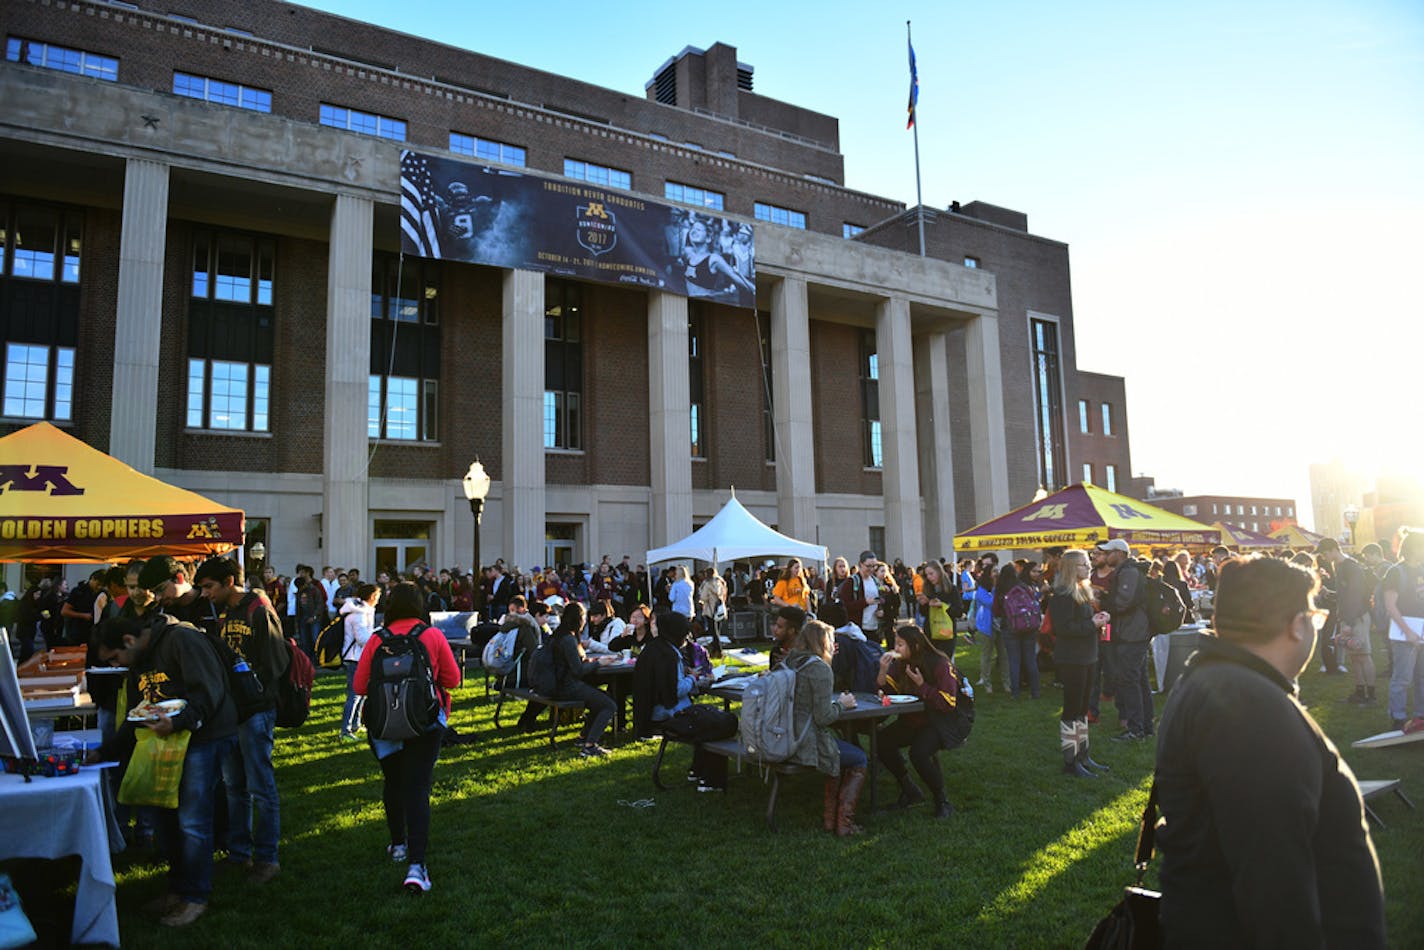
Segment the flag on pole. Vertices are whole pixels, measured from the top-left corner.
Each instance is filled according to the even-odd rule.
[[[400,220],[403,248],[419,256],[434,258],[440,257],[440,246],[435,222],[432,178],[427,159],[409,150],[402,152],[400,168],[401,203]]]
[[[910,74],[910,87],[908,103],[908,115],[907,130],[915,126],[915,116],[918,97],[918,80],[915,54],[912,43],[907,39]]]

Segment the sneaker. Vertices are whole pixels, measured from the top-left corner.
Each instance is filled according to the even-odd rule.
[[[280,865],[275,862],[259,862],[253,864],[250,869],[249,880],[255,884],[266,884],[280,873]]]
[[[390,860],[394,863],[404,863],[407,859],[407,847],[405,843],[389,845],[387,849]]]
[[[1112,741],[1116,741],[1120,742],[1127,741],[1138,741],[1144,739],[1145,735],[1130,729],[1128,729],[1115,736],[1110,737]]]
[[[410,864],[403,885],[407,892],[414,894],[422,894],[430,892],[432,884],[427,870],[424,864]]]
[[[167,916],[176,910],[184,901],[176,894],[168,893],[144,904],[142,908],[143,912],[160,917]]]
[[[688,783],[695,784],[699,783],[701,779],[693,769],[689,769],[687,773],[686,779]]]
[[[608,750],[595,743],[589,743],[581,747],[580,752],[580,757],[587,758],[605,757],[610,754]]]
[[[358,736],[356,734],[348,732],[341,732],[338,739],[343,742],[356,742],[360,741]]]
[[[705,792],[726,792],[725,786],[719,786],[703,781],[699,781],[695,791],[700,793]]]
[[[189,925],[196,921],[206,911],[206,904],[179,901],[171,912],[161,918],[160,923],[165,926],[172,927],[181,927]]]

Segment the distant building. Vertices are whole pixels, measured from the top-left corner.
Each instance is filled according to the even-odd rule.
[[[1184,495],[1172,496],[1158,495],[1147,498],[1153,505],[1209,525],[1218,522],[1232,524],[1249,530],[1267,534],[1289,524],[1298,523],[1295,501],[1291,499],[1254,496],[1202,495]]]
[[[1328,463],[1310,465],[1309,470],[1312,511],[1314,522],[1312,527],[1319,533],[1335,537],[1349,536],[1349,525],[1345,513],[1352,509],[1357,512],[1363,507],[1367,481],[1362,473],[1349,467],[1343,460],[1337,458]]]
[[[1077,397],[1069,407],[1070,442],[1077,471],[1073,480],[1089,482],[1114,492],[1129,494],[1131,465],[1124,378],[1079,370],[1077,374]]]

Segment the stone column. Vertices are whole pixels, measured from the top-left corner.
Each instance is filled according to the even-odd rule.
[[[503,271],[502,314],[502,390],[504,394],[501,471],[503,547],[493,551],[490,544],[482,545],[482,558],[489,563],[502,556],[507,564],[529,566],[543,563],[546,507],[543,432],[545,278],[541,272],[522,270]]]
[[[774,283],[772,290],[770,333],[773,397],[773,420],[777,442],[775,449],[778,502],[778,528],[782,533],[804,541],[815,542],[817,537],[816,490],[810,369],[809,316],[806,281],[802,278],[788,277]]]
[[[688,378],[689,360],[688,310],[686,298],[668,293],[648,292],[648,339],[650,434],[650,456],[652,503],[650,523],[652,547],[664,546],[685,537],[692,529],[690,394]]]
[[[935,557],[952,553],[955,524],[953,457],[950,420],[949,369],[947,349],[948,334],[940,330],[918,338],[915,350],[915,365],[917,433],[921,480],[926,502],[925,513],[926,554]]]
[[[152,473],[155,464],[156,416],[154,409],[158,401],[159,346],[162,328],[162,297],[169,181],[169,165],[144,159],[128,159],[126,166],[122,212],[109,453],[143,473]]]
[[[373,241],[373,202],[368,198],[339,194],[334,201],[330,229],[327,290],[325,384],[324,392],[322,561],[335,565],[365,565],[371,558],[370,544],[367,463],[369,453],[367,412],[370,364],[370,306]]]
[[[907,564],[916,564],[923,560],[923,528],[918,467],[911,328],[909,302],[905,297],[891,296],[877,305],[876,334],[879,403],[882,439],[882,487],[887,551],[875,552],[883,558],[902,557]]]
[[[969,418],[971,438],[971,452],[976,524],[1009,511],[1008,467],[1004,420],[1002,369],[997,318],[980,316],[968,321],[965,336],[967,384],[969,399]]]

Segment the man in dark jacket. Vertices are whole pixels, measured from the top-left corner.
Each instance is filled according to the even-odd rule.
[[[230,558],[211,558],[200,566],[194,576],[203,595],[222,613],[218,635],[234,659],[248,665],[250,674],[244,682],[260,687],[260,691],[234,684],[234,690],[252,695],[233,696],[239,707],[238,743],[221,764],[227,790],[229,863],[248,869],[254,883],[266,883],[280,871],[277,849],[280,832],[280,805],[272,758],[279,678],[286,673],[292,659],[281,631],[281,623],[264,592],[244,590],[242,565]],[[252,815],[254,799],[259,807],[255,822]]]
[[[1361,950],[1386,946],[1382,881],[1355,778],[1333,745],[1297,700],[1296,676],[1308,665],[1323,614],[1311,604],[1318,581],[1308,569],[1274,559],[1253,556],[1227,561],[1220,574],[1215,613],[1216,638],[1204,638],[1165,707],[1157,753],[1157,797],[1164,822],[1155,839],[1162,853],[1160,918],[1168,947],[1348,947]]]
[[[1333,611],[1336,630],[1336,639],[1343,647],[1348,659],[1348,666],[1354,673],[1357,685],[1354,692],[1342,701],[1363,707],[1376,705],[1375,670],[1372,655],[1371,602],[1375,581],[1358,561],[1344,554],[1338,542],[1332,538],[1325,538],[1317,546],[1317,558],[1330,566],[1335,578],[1336,600]]]
[[[1123,539],[1112,539],[1096,545],[1114,571],[1108,590],[1107,610],[1111,615],[1111,635],[1114,646],[1113,666],[1117,677],[1116,692],[1119,709],[1127,728],[1114,741],[1137,740],[1153,734],[1153,699],[1147,675],[1147,662],[1151,636],[1151,629],[1146,608],[1145,573],[1131,555],[1129,545]]]
[[[140,724],[124,719],[113,737],[89,756],[94,761],[128,758],[134,748],[136,727],[148,728],[160,738],[186,730],[191,733],[181,773],[177,810],[159,809],[158,831],[169,863],[167,895],[152,906],[166,926],[187,926],[203,914],[211,891],[213,862],[213,809],[222,758],[236,743],[236,709],[227,689],[227,675],[213,645],[202,631],[163,613],[152,613],[141,619],[115,618],[102,627],[99,655],[105,663],[128,667],[127,706],[182,699],[187,705],[172,714],[160,711]]]

